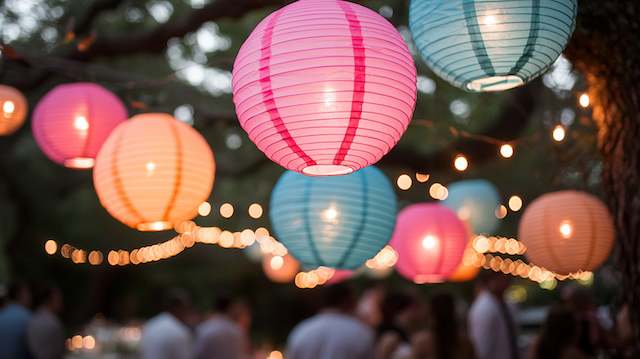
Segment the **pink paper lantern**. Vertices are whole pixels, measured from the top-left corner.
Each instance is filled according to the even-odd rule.
[[[70,168],[89,168],[93,167],[97,153],[108,136],[116,126],[127,119],[127,110],[121,101],[113,94],[101,86],[93,83],[71,83],[57,86],[43,97],[36,107],[33,115],[32,128],[36,142],[48,158],[55,162]]]
[[[425,204],[412,205],[402,210],[397,217],[396,227],[390,244],[398,253],[398,261],[396,267],[400,274],[410,280],[420,284],[442,282],[454,272],[462,259],[468,237],[468,232],[464,224],[453,211],[439,204]]]
[[[357,4],[344,1],[301,0],[272,13],[259,24],[241,47],[234,64],[232,84],[237,117],[253,142],[273,161],[288,169],[310,175],[340,175],[352,172],[376,162],[395,145],[407,127],[413,113],[416,97],[416,71],[413,59],[403,39],[394,26],[377,13]]]

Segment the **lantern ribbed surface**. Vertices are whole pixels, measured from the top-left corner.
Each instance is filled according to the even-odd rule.
[[[560,55],[574,30],[577,10],[577,0],[410,0],[409,23],[415,44],[425,61],[435,73],[455,86],[471,92],[500,91],[524,84],[544,73]]]
[[[36,106],[32,120],[32,129],[36,142],[48,158],[55,162],[71,168],[93,168],[96,156],[102,145],[114,128],[127,119],[127,110],[121,101],[113,94],[101,86],[93,83],[71,83],[57,86],[45,95]]]
[[[128,226],[144,231],[153,231],[169,229],[181,222],[195,217],[199,205],[208,199],[213,186],[215,166],[213,154],[207,142],[196,130],[167,114],[151,113],[134,116],[115,129],[104,144],[97,157],[93,175],[94,185],[101,203],[111,215]]]
[[[492,234],[498,226],[499,221],[495,214],[496,210],[499,205],[499,195],[495,187],[489,182],[485,180],[465,180],[452,183],[447,186],[448,192],[448,197],[441,203],[455,212],[461,220],[469,224],[472,231],[477,234]]]
[[[338,175],[352,172],[376,162],[396,144],[406,129],[412,116],[416,98],[416,72],[412,57],[402,37],[392,24],[375,12],[356,4],[344,1],[300,0],[271,14],[258,25],[243,44],[235,60],[232,83],[236,112],[241,125],[255,144],[273,161],[290,170],[311,175]]]
[[[27,114],[28,108],[28,104],[26,99],[19,90],[9,86],[0,85],[0,136],[9,135],[15,132],[23,124]]]
[[[297,260],[290,255],[282,256],[264,255],[262,262],[263,270],[267,278],[276,283],[288,283],[293,281],[299,269],[299,264]]]
[[[374,167],[367,167],[355,173],[343,176],[321,177],[310,177],[290,171],[282,175],[273,190],[270,202],[270,217],[276,237],[282,242],[293,256],[300,261],[304,268],[313,269],[322,266],[338,269],[354,269],[360,267],[366,260],[375,256],[390,239],[394,227],[396,210],[396,198],[391,184],[382,172]]]
[[[615,238],[615,231],[612,219],[606,206],[597,198],[587,193],[575,191],[560,191],[543,195],[531,203],[524,213],[519,226],[519,238],[527,247],[526,255],[530,262],[554,272],[565,275],[582,271],[593,271],[609,257]]]
[[[398,260],[395,267],[402,276],[418,284],[427,283],[435,283],[444,281],[455,271],[462,259],[468,240],[468,232],[463,222],[459,220],[454,212],[439,204],[424,203],[408,206],[398,214],[396,226],[390,245],[398,252]]]

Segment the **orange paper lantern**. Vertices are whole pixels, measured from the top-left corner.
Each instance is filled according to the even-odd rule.
[[[203,202],[208,199],[213,185],[215,166],[213,154],[207,142],[196,130],[167,114],[151,113],[136,116],[118,126],[109,137],[98,154],[94,171],[94,185],[101,203],[113,217],[131,227],[143,231],[156,231],[170,229],[176,224],[196,216],[198,207]]]
[[[479,254],[471,247],[471,244],[468,244],[464,252],[462,260],[453,274],[449,276],[448,280],[454,282],[463,282],[472,280],[476,277],[480,270],[479,266],[474,265],[476,258]]]
[[[530,204],[524,214],[519,226],[519,238],[527,247],[526,255],[532,263],[554,272],[564,275],[581,271],[591,271],[595,269],[605,261],[609,255],[614,242],[615,233],[612,219],[605,205],[597,198],[586,193],[575,191],[560,191],[543,195]]]
[[[272,281],[278,283],[287,283],[293,281],[299,269],[299,263],[292,256],[288,254],[284,256],[265,255],[263,258],[263,270],[266,276]]]
[[[0,85],[0,136],[5,135],[9,135],[15,132],[24,122],[28,109],[27,101],[20,91],[10,86]]]

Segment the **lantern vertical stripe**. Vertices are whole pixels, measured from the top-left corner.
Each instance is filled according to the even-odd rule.
[[[527,41],[523,54],[518,60],[512,69],[511,68],[510,74],[517,74],[525,65],[531,58],[534,52],[535,48],[536,40],[538,36],[539,28],[539,20],[540,4],[540,0],[532,0],[532,8],[531,21],[530,32]]]
[[[143,223],[147,221],[133,205],[128,196],[124,187],[119,171],[119,163],[121,143],[127,129],[125,129],[113,135],[117,136],[114,138],[115,143],[113,155],[111,162],[111,175],[113,178],[116,197],[122,204],[129,214],[135,217],[134,221]]]
[[[175,122],[169,122],[169,127],[171,131],[172,137],[174,141],[176,157],[175,170],[174,184],[173,188],[173,192],[167,204],[163,217],[163,221],[169,221],[171,210],[172,210],[179,193],[181,187],[182,163],[183,154],[181,141],[176,127]]]
[[[465,17],[465,21],[467,29],[472,45],[474,53],[479,65],[487,76],[495,76],[495,70],[487,52],[481,32],[475,29],[479,29],[477,14],[475,8],[475,0],[463,0],[463,7],[466,15]]]
[[[369,204],[368,202],[367,189],[368,186],[366,176],[361,172],[357,172],[358,176],[360,177],[361,185],[362,211],[363,212],[360,218],[360,221],[356,230],[353,241],[349,245],[338,265],[340,267],[344,266],[348,259],[351,253],[354,249],[361,239],[362,233],[365,226],[368,213],[367,212]]]
[[[349,122],[344,138],[333,162],[336,165],[341,165],[350,148],[356,133],[362,112],[362,106],[364,98],[365,83],[366,79],[365,54],[363,43],[362,30],[359,19],[349,3],[345,2],[339,2],[340,8],[344,11],[346,19],[349,23],[349,27],[353,47],[354,69],[353,97],[351,103],[351,110]]]
[[[325,266],[325,263],[320,255],[312,236],[311,223],[312,221],[310,209],[310,196],[312,188],[313,181],[307,181],[305,184],[305,193],[303,198],[304,208],[304,237],[305,237],[313,255],[314,259],[318,264],[318,266]]]
[[[274,31],[278,17],[285,12],[281,11],[275,13],[268,22],[262,40],[260,64],[260,83],[262,87],[263,104],[269,115],[275,127],[282,138],[286,142],[293,152],[303,159],[307,166],[312,166],[316,164],[298,145],[289,132],[280,115],[276,104],[272,87],[270,70],[271,46]]]

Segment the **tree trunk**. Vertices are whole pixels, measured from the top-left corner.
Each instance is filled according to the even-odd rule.
[[[634,332],[635,353],[640,353],[640,39],[640,2],[636,0],[618,0],[610,1],[584,0],[579,3],[578,25],[567,51],[568,57],[585,76],[593,110],[593,117],[599,129],[599,148],[603,158],[603,183],[607,201],[613,216],[617,232],[617,247],[615,255],[615,264],[621,276],[624,300],[629,305],[631,322]]]

